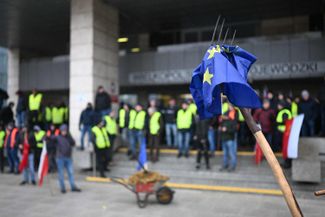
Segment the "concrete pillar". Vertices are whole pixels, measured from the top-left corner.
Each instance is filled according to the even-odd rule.
[[[19,88],[19,84],[20,64],[20,60],[19,49],[8,49],[8,75],[8,80],[7,91],[9,96],[9,100],[6,102],[13,101],[16,106],[17,100],[16,92]]]
[[[85,107],[88,101],[94,103],[94,97],[98,86],[102,85],[110,94],[117,95],[118,93],[118,45],[116,41],[118,34],[118,11],[100,0],[71,0],[70,45],[70,130],[79,143],[79,134],[78,125],[80,113]]]

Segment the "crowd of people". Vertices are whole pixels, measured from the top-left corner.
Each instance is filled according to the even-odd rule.
[[[222,115],[208,120],[200,120],[197,114],[197,108],[191,99],[182,100],[178,107],[176,99],[170,99],[165,107],[157,100],[150,100],[147,107],[139,103],[133,106],[125,102],[121,102],[118,110],[113,109],[110,95],[100,86],[95,97],[94,106],[90,101],[80,115],[79,128],[81,132],[80,151],[92,145],[97,161],[97,165],[101,177],[106,177],[105,171],[109,171],[108,167],[113,158],[115,138],[120,135],[121,145],[127,147],[129,160],[137,160],[140,144],[145,142],[149,151],[149,159],[154,163],[158,162],[160,149],[166,144],[166,148],[174,148],[178,150],[177,158],[183,157],[188,158],[191,149],[197,149],[196,168],[200,170],[202,158],[204,160],[206,169],[210,169],[210,158],[215,156],[215,150],[223,150],[223,162],[219,171],[235,171],[237,164],[237,147],[253,148],[255,142],[248,129],[243,116],[240,111],[224,98],[222,105]],[[5,155],[10,173],[23,173],[22,185],[29,183],[36,184],[35,171],[38,167],[43,146],[46,145],[50,164],[50,172],[58,172],[59,183],[62,193],[67,192],[64,183],[64,169],[67,170],[72,191],[81,191],[74,182],[72,156],[72,148],[76,144],[68,130],[69,110],[63,102],[47,104],[43,103],[43,94],[34,89],[27,98],[21,91],[17,92],[18,98],[15,115],[13,111],[14,103],[10,102],[0,111],[0,170],[4,173]],[[251,111],[255,121],[259,123],[263,132],[274,151],[281,151],[282,141],[282,136],[285,130],[285,121],[301,114],[305,115],[301,132],[301,136],[308,136],[325,135],[324,111],[325,99],[320,97],[312,98],[307,90],[303,90],[300,97],[293,98],[280,93],[275,94],[269,90],[262,98],[263,107]],[[28,150],[28,166],[21,171],[19,169],[21,154]],[[86,135],[88,139],[85,144]]]

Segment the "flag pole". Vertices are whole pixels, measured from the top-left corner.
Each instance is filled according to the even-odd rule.
[[[213,44],[216,32],[219,24],[220,18],[222,16],[219,15],[216,22],[212,37],[211,42],[211,46]]]
[[[246,122],[250,130],[253,134],[257,142],[260,146],[267,161],[272,170],[275,177],[279,185],[288,206],[293,217],[304,217],[298,203],[292,190],[283,172],[281,167],[270,146],[264,135],[261,130],[257,125],[252,116],[248,108],[240,108],[240,110],[245,119]]]

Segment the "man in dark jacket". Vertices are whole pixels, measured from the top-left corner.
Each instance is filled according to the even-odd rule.
[[[26,119],[27,107],[27,102],[26,98],[21,91],[17,91],[16,94],[18,97],[17,105],[16,110],[17,126],[20,128],[24,127]]]
[[[111,109],[111,99],[110,95],[106,92],[102,86],[99,86],[98,89],[95,99],[95,110],[100,113],[102,117],[109,114]]]
[[[275,112],[271,107],[270,102],[268,99],[264,99],[263,102],[263,108],[261,109],[257,109],[254,114],[254,118],[256,122],[258,122],[261,126],[262,131],[270,145],[271,143],[272,145],[272,138],[274,126],[275,116]]]
[[[163,110],[162,113],[164,117],[165,126],[166,136],[167,143],[168,147],[177,147],[177,131],[176,120],[178,108],[177,108],[175,99],[171,99],[169,102],[168,107]]]
[[[301,94],[302,99],[301,100],[298,106],[298,113],[300,114],[304,114],[304,119],[302,127],[301,135],[307,137],[307,136],[311,136],[311,137],[315,135],[315,122],[317,115],[316,108],[317,110],[316,101],[311,98],[310,97],[309,93],[307,90],[303,90]]]
[[[62,125],[60,128],[60,135],[59,135],[55,137],[56,149],[56,158],[58,173],[58,178],[60,186],[61,192],[62,193],[66,193],[66,190],[64,182],[64,167],[67,171],[72,192],[80,192],[81,190],[75,185],[73,169],[72,153],[72,149],[75,144],[74,140],[68,131],[68,129],[67,125]]]
[[[197,158],[196,163],[197,161],[196,169],[200,169],[202,156],[204,157],[206,166],[206,169],[210,169],[209,158],[209,152],[208,137],[208,133],[210,126],[211,120],[208,119],[204,120],[200,120],[198,116],[195,116],[195,128],[194,132],[193,141],[195,142],[197,149]]]
[[[13,122],[14,122],[14,115],[13,110],[14,104],[13,102],[9,102],[8,106],[4,107],[1,112],[1,119],[3,123],[4,127],[5,126],[10,123]]]
[[[91,103],[88,103],[86,109],[83,110],[80,116],[79,124],[79,128],[81,132],[81,150],[84,150],[84,138],[87,133],[88,139],[88,143],[87,145],[88,147],[91,141],[91,129],[93,125],[94,113],[93,107]]]

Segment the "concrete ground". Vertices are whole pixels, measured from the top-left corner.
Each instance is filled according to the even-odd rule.
[[[117,217],[128,216],[172,217],[187,216],[185,217],[210,216],[219,216],[232,217],[236,216],[269,217],[286,217],[290,215],[283,198],[280,196],[271,196],[241,193],[234,193],[188,190],[176,190],[175,198],[172,204],[168,205],[161,205],[157,203],[154,197],[151,197],[150,204],[144,209],[137,208],[134,195],[122,187],[111,183],[94,183],[86,182],[83,176],[78,176],[77,184],[84,190],[80,193],[73,193],[69,192],[63,195],[59,192],[57,182],[52,175],[50,182],[47,179],[43,187],[27,186],[18,186],[22,176],[17,176],[5,174],[0,174],[0,217],[16,217],[20,216],[29,217],[55,217],[59,216],[72,217],[87,217],[92,216],[96,217],[107,216]],[[324,198],[297,198],[306,217],[323,217],[325,214]],[[52,195],[49,187],[52,186]]]

